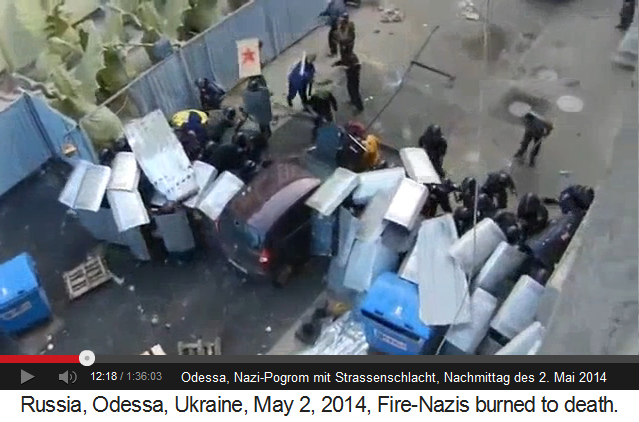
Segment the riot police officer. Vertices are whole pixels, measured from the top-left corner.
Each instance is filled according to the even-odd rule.
[[[517,210],[517,218],[521,221],[522,231],[525,238],[528,238],[542,231],[548,224],[549,216],[547,208],[543,204],[539,197],[535,194],[531,193],[527,193],[520,199]]]
[[[525,132],[518,151],[515,154],[514,158],[518,160],[522,160],[529,147],[531,142],[533,142],[533,146],[530,154],[529,167],[534,167],[536,162],[536,158],[539,153],[542,141],[553,131],[553,125],[532,113],[527,113],[524,117]]]
[[[438,175],[442,178],[445,176],[445,172],[443,168],[443,162],[447,149],[448,142],[443,135],[440,126],[432,124],[428,126],[423,134],[419,139],[419,146],[425,150]]]
[[[482,191],[494,200],[498,209],[506,209],[508,205],[508,190],[511,194],[516,195],[516,186],[511,176],[506,171],[502,170],[501,171],[489,173],[487,179],[482,187]]]

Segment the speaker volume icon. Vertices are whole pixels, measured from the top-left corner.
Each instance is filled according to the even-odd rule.
[[[65,371],[64,373],[60,374],[59,375],[59,380],[67,384],[71,383],[72,384],[76,382],[78,377],[77,376],[76,372],[72,371]]]

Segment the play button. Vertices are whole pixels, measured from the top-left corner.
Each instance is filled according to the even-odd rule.
[[[29,381],[35,377],[31,374],[23,370],[21,370],[21,385]]]

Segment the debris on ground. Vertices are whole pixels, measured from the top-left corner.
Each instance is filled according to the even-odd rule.
[[[133,285],[129,285],[128,288],[129,291],[134,292],[135,290],[135,286]]]
[[[141,354],[142,355],[166,355],[166,354],[161,346],[162,345],[157,344]]]
[[[332,84],[334,81],[332,79],[328,78],[327,79],[323,79],[316,82],[315,84],[318,86],[326,86]]]
[[[272,328],[269,326],[267,326],[265,330],[268,334],[269,333],[272,332]]]
[[[205,342],[200,339],[194,343],[190,343],[178,342],[178,355],[221,355],[221,340],[218,336],[213,342]]]
[[[461,15],[467,20],[476,21],[480,20],[480,15],[478,12],[476,7],[472,1],[468,0],[465,0],[461,2],[460,1],[459,6]]]
[[[144,313],[143,307],[140,305],[137,306],[138,311],[142,314]]]
[[[50,342],[47,346],[47,350],[50,351],[54,349],[54,345],[51,343]]]
[[[166,323],[165,326],[166,329],[170,329],[171,328],[171,324],[170,323]]]
[[[404,21],[404,16],[402,12],[401,12],[399,8],[395,8],[393,9],[387,9],[383,11],[380,20],[381,23],[398,23]]]
[[[112,273],[111,272],[111,277],[113,281],[117,284],[121,286],[124,284],[125,280],[123,277],[119,277]]]
[[[68,296],[70,300],[74,300],[99,286],[112,278],[112,275],[106,266],[104,259],[100,256],[91,256],[83,263],[71,270],[63,273],[63,279]]]
[[[157,315],[153,315],[153,317],[151,319],[151,324],[156,325],[159,323],[159,317]]]

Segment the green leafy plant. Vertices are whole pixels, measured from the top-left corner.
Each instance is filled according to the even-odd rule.
[[[218,5],[218,0],[188,0],[189,8],[183,11],[182,16],[182,25],[178,30],[180,40],[183,41],[187,40],[204,31],[219,21],[220,15]]]
[[[14,3],[16,14],[15,18],[22,27],[35,37],[44,37],[46,43],[45,47],[36,60],[36,64],[33,78],[40,81],[44,81],[51,68],[58,65],[62,62],[67,68],[71,67],[79,60],[83,53],[83,40],[86,44],[87,35],[84,30],[73,25],[71,15],[65,8],[65,0],[21,0]]]

